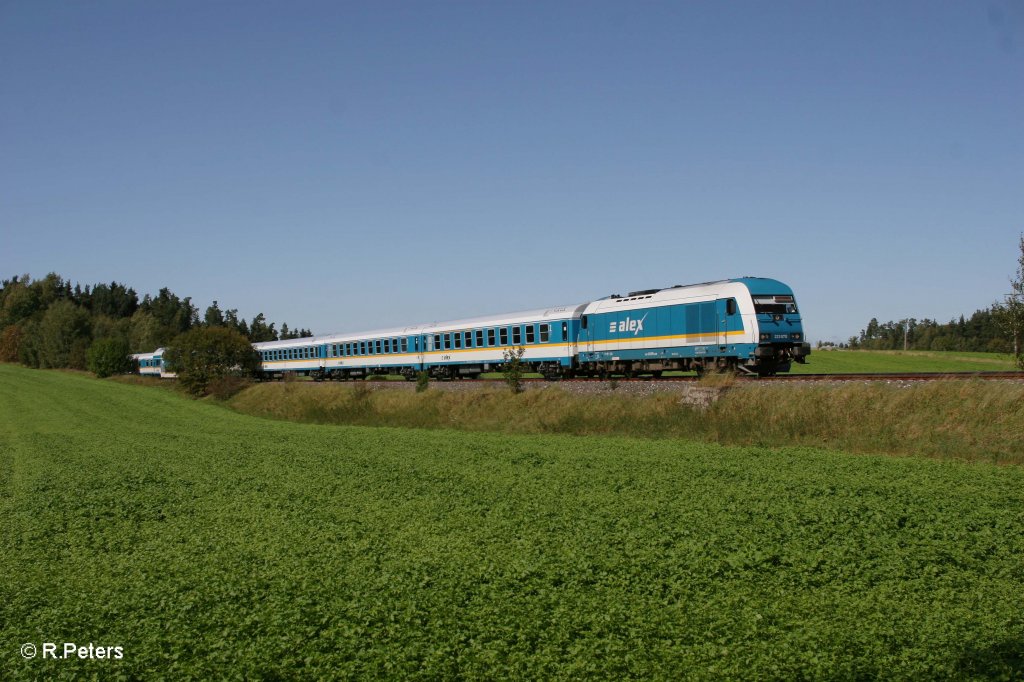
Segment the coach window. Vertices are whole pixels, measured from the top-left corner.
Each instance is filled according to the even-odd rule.
[[[517,325],[512,328],[512,335],[513,345],[517,346],[522,344],[522,330],[520,325]]]
[[[550,339],[550,325],[545,323],[539,326],[539,337],[541,343],[548,343]]]
[[[463,331],[464,341],[464,347],[469,348],[473,348],[472,337],[473,336],[471,331]]]
[[[381,354],[382,352],[382,340],[378,339],[375,342],[375,354]]]
[[[499,333],[500,345],[504,346],[508,345],[509,336],[507,327],[503,327],[499,329]]]
[[[452,334],[454,342],[454,348],[458,349],[462,348],[462,336],[461,332],[455,332]]]
[[[391,346],[390,339],[384,339],[383,342],[383,352],[388,355],[391,351]]]
[[[476,330],[475,334],[476,342],[476,347],[484,347],[484,330]]]
[[[531,344],[535,343],[536,339],[535,330],[535,325],[530,324],[526,326],[526,343]]]

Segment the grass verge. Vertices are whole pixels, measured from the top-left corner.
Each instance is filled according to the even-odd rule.
[[[829,447],[851,452],[911,455],[1024,465],[1024,383],[977,381],[927,382],[909,385],[876,382],[833,385],[745,385],[731,388],[707,411],[682,403],[677,393],[666,392],[644,397],[624,395],[572,395],[555,386],[514,395],[503,389],[460,391],[429,390],[421,393],[401,390],[372,390],[364,384],[346,385],[261,384],[245,389],[227,404],[246,414],[310,423],[439,428],[526,434],[556,433],[693,439],[724,444],[771,446],[808,445]]]

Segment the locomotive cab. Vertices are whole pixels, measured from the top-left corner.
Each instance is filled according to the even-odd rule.
[[[758,333],[758,345],[754,353],[758,366],[758,374],[769,375],[781,371],[788,371],[793,361],[803,364],[810,353],[810,345],[805,339],[798,308],[794,296],[790,294],[754,294],[753,301]]]

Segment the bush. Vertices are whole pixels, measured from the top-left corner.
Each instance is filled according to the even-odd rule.
[[[523,377],[527,370],[526,364],[522,359],[525,353],[525,347],[521,345],[517,347],[511,347],[503,351],[503,355],[504,363],[502,367],[502,372],[504,380],[511,391],[515,394],[521,393],[523,389],[522,383]]]
[[[132,369],[133,363],[129,355],[130,350],[129,345],[124,339],[114,338],[101,338],[92,343],[87,352],[87,368],[98,377],[102,378],[117,374],[129,373]]]
[[[254,384],[250,379],[238,376],[224,376],[215,379],[210,382],[208,386],[208,391],[209,395],[218,400],[224,401],[228,400],[246,388]]]
[[[178,336],[163,354],[169,370],[175,372],[181,385],[193,395],[205,395],[212,381],[229,376],[254,376],[259,366],[259,356],[247,338],[235,330],[225,327],[197,327]]]

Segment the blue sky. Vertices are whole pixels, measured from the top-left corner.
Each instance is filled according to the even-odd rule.
[[[326,334],[586,301],[612,293],[747,275],[775,277],[794,286],[811,339],[846,340],[872,318],[930,317],[943,320],[984,307],[1007,292],[1024,223],[1024,1],[983,2],[729,3],[577,2],[0,2],[0,275],[57,273],[84,284],[117,279],[144,294],[166,286],[204,309],[211,301]]]

